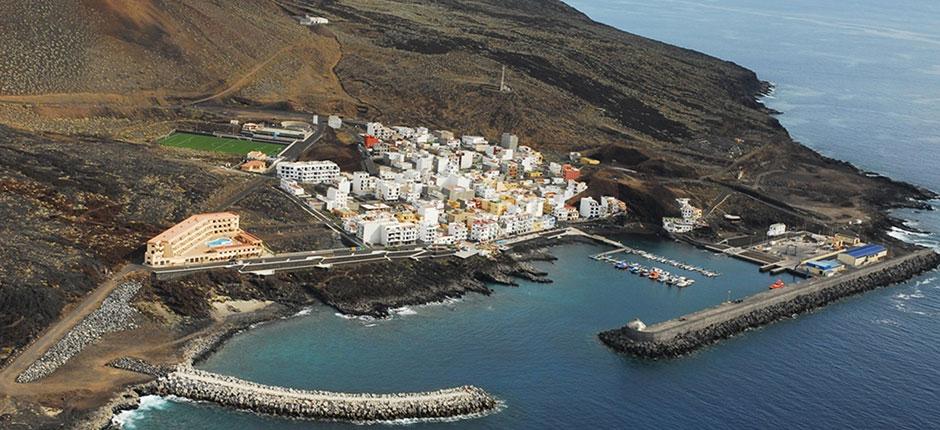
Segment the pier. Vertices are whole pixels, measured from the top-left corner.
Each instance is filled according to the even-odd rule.
[[[645,251],[624,246],[614,250],[594,255],[590,258],[597,260],[601,260],[614,254],[625,253],[635,255],[654,261],[672,266],[680,269],[699,273],[707,277],[716,277],[720,275],[719,273],[686,263],[661,256]]]
[[[742,331],[823,306],[839,299],[879,287],[905,281],[940,265],[940,255],[929,249],[922,250],[830,278],[817,279],[779,289],[766,291],[743,299],[730,302],[647,327],[641,321],[635,321],[619,329],[602,332],[599,336],[604,343],[616,350],[638,356],[649,358],[673,357],[681,355],[718,340],[729,337]]]
[[[408,419],[430,419],[451,418],[486,413],[498,407],[498,402],[483,390],[472,386],[465,386],[426,392],[385,394],[360,394],[305,390],[265,385],[200,370],[187,366],[180,366],[149,384],[147,391],[151,394],[177,396],[198,401],[206,401],[233,408],[265,414],[306,419],[323,419],[368,422]]]

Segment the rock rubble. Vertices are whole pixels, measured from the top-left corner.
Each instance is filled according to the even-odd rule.
[[[86,317],[53,346],[41,357],[15,379],[20,383],[29,383],[47,376],[64,364],[72,357],[80,352],[87,346],[99,340],[105,334],[136,328],[135,319],[139,313],[130,304],[131,300],[142,286],[137,282],[128,282],[117,287],[102,303],[100,307]]]

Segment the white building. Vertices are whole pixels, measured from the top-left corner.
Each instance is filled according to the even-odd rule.
[[[474,158],[474,153],[470,151],[460,151],[459,154],[459,169],[468,169],[472,167]]]
[[[329,23],[329,19],[322,17],[316,17],[308,15],[304,16],[299,18],[298,19],[301,25],[311,26],[320,25],[324,25]]]
[[[418,225],[418,240],[425,243],[436,243],[437,239],[441,236],[439,226],[437,223],[423,222]]]
[[[397,201],[400,199],[401,189],[401,184],[388,180],[381,180],[376,182],[376,193],[378,197],[385,201]]]
[[[331,115],[328,119],[328,126],[334,129],[338,129],[342,127],[342,122],[341,118],[335,115]]]
[[[448,224],[448,235],[454,238],[456,242],[468,240],[469,232],[465,223],[459,222],[453,222]]]
[[[461,137],[461,143],[466,147],[473,147],[476,145],[484,145],[488,143],[485,138],[481,136],[466,135]]]
[[[282,178],[280,181],[280,188],[290,194],[294,196],[302,196],[306,194],[306,193],[303,187],[299,185],[296,181],[288,179]]]
[[[494,240],[498,238],[500,233],[500,229],[498,223],[492,220],[485,219],[483,220],[476,220],[471,223],[469,234],[469,240],[479,242],[486,242]]]
[[[375,191],[376,185],[376,178],[370,175],[366,172],[353,172],[351,184],[352,184],[352,192],[357,195],[369,194]]]
[[[550,230],[555,228],[557,220],[554,216],[548,215],[544,215],[541,217],[542,227],[543,230]]]
[[[591,219],[596,218],[602,216],[602,210],[601,203],[597,201],[591,197],[585,197],[580,200],[579,214],[581,218]]]
[[[324,200],[326,209],[331,211],[334,210],[339,210],[348,209],[348,193],[334,187],[328,188],[326,197]]]
[[[385,246],[397,246],[401,245],[412,244],[416,242],[418,237],[418,227],[411,223],[402,223],[395,221],[391,221],[382,225],[381,230],[381,243]]]
[[[417,210],[418,215],[422,218],[422,223],[429,223],[438,224],[441,211],[436,206],[431,204],[421,205]]]
[[[680,206],[682,218],[668,217],[663,217],[663,227],[667,232],[674,233],[687,233],[701,226],[702,210],[691,205],[689,199],[684,198],[680,199],[676,199]]]
[[[387,219],[371,219],[369,220],[360,220],[356,227],[357,227],[356,232],[358,238],[368,245],[380,243],[382,239],[382,227],[385,223],[392,222]]]
[[[327,183],[336,180],[340,175],[340,170],[337,164],[331,161],[322,161],[284,162],[277,164],[277,176],[281,178],[295,181],[303,183]]]
[[[785,234],[787,228],[785,224],[781,223],[776,223],[769,226],[768,230],[767,235],[771,237],[778,236]]]
[[[351,192],[351,183],[347,176],[342,176],[335,181],[334,185],[338,190],[348,194]]]
[[[382,140],[390,139],[394,137],[394,131],[391,129],[386,127],[382,124],[378,122],[371,122],[366,124],[366,128],[367,134]]]

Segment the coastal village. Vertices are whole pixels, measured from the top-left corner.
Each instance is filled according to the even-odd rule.
[[[573,154],[571,161],[546,161],[541,153],[520,142],[517,136],[506,132],[493,144],[483,136],[465,135],[457,137],[453,132],[422,127],[389,127],[377,122],[366,123],[358,144],[366,170],[345,172],[332,160],[294,161],[252,150],[238,168],[246,172],[277,175],[280,190],[346,237],[355,247],[393,249],[412,246],[445,247],[460,251],[462,256],[497,251],[501,240],[554,231],[562,225],[613,217],[627,212],[627,204],[611,196],[589,197],[587,183],[579,181],[581,172],[573,163],[590,163],[594,161]],[[259,238],[239,229],[239,214],[227,213],[196,214],[148,241],[145,264],[159,268],[237,261],[270,255]],[[258,142],[285,144],[284,152],[312,137],[314,125],[290,120],[275,126],[252,123],[242,125],[240,138]],[[336,116],[327,118],[327,127],[340,128],[342,121]]]
[[[592,197],[587,183],[581,180],[581,169],[600,162],[571,152],[566,159],[550,160],[508,131],[491,142],[486,136],[466,135],[423,127],[387,126],[378,122],[344,123],[340,116],[321,117],[314,115],[311,122],[289,120],[274,124],[231,121],[238,134],[214,132],[203,137],[215,139],[234,139],[260,145],[275,145],[275,151],[250,150],[236,169],[259,175],[272,175],[278,179],[279,190],[352,246],[349,250],[310,249],[310,254],[342,256],[355,263],[357,251],[374,250],[359,259],[370,259],[380,250],[446,253],[464,258],[478,253],[488,255],[517,240],[562,233],[579,224],[628,214],[628,203],[611,196]],[[774,274],[786,272],[803,277],[828,277],[885,259],[889,252],[883,245],[862,243],[860,238],[843,234],[826,235],[807,231],[789,231],[784,223],[773,223],[756,242],[737,246],[694,239],[696,230],[708,227],[703,210],[693,205],[691,197],[676,199],[676,216],[662,217],[662,231],[704,248],[758,264],[761,270]],[[225,212],[194,215],[148,241],[144,264],[157,269],[184,270],[189,265],[197,269],[221,264],[260,274],[294,268],[289,259],[279,260],[258,237],[240,229],[238,213]],[[295,147],[316,145],[318,132],[326,128],[354,130],[362,170],[342,171],[336,162],[328,159],[304,161],[290,159]],[[694,279],[667,271],[614,257],[624,252],[680,269],[716,277],[715,272],[619,245],[615,250],[594,257],[634,274],[679,287],[692,286]],[[725,214],[724,220],[737,223],[742,216]],[[771,290],[786,287],[781,280],[770,285]],[[317,267],[330,267],[320,256]]]
[[[14,35],[2,85],[6,204],[12,241],[1,299],[5,317],[0,356],[0,428],[99,428],[281,425],[276,417],[344,425],[438,423],[480,418],[486,423],[565,422],[528,419],[556,399],[587,412],[570,416],[571,426],[629,422],[638,416],[628,408],[612,415],[599,398],[616,400],[626,379],[610,362],[645,372],[650,360],[676,358],[758,327],[797,317],[852,295],[909,281],[940,267],[940,254],[881,234],[897,222],[889,208],[927,208],[932,192],[818,154],[793,140],[768,103],[775,85],[734,63],[617,30],[564,3],[486,2],[469,6],[458,2],[192,2],[126,2],[18,3],[7,11]],[[549,388],[492,382],[510,373],[520,376],[575,366],[586,371],[542,380]],[[888,337],[909,323],[878,318]],[[265,343],[241,343],[232,337],[248,331]],[[277,320],[302,323],[268,332]],[[453,319],[480,309],[474,321]],[[630,355],[631,360],[607,360],[614,353]],[[807,343],[831,347],[824,336]],[[736,419],[717,409],[715,420]]]

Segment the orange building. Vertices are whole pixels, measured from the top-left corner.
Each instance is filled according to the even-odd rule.
[[[577,168],[569,164],[564,164],[562,167],[562,177],[566,180],[576,180],[580,177],[581,171]]]
[[[239,229],[239,216],[231,212],[195,214],[148,241],[144,264],[153,267],[163,267],[228,261],[236,259],[258,257],[265,253],[262,240]]]
[[[264,173],[267,169],[267,165],[264,161],[258,160],[250,160],[243,163],[239,168],[243,171],[255,173]]]

